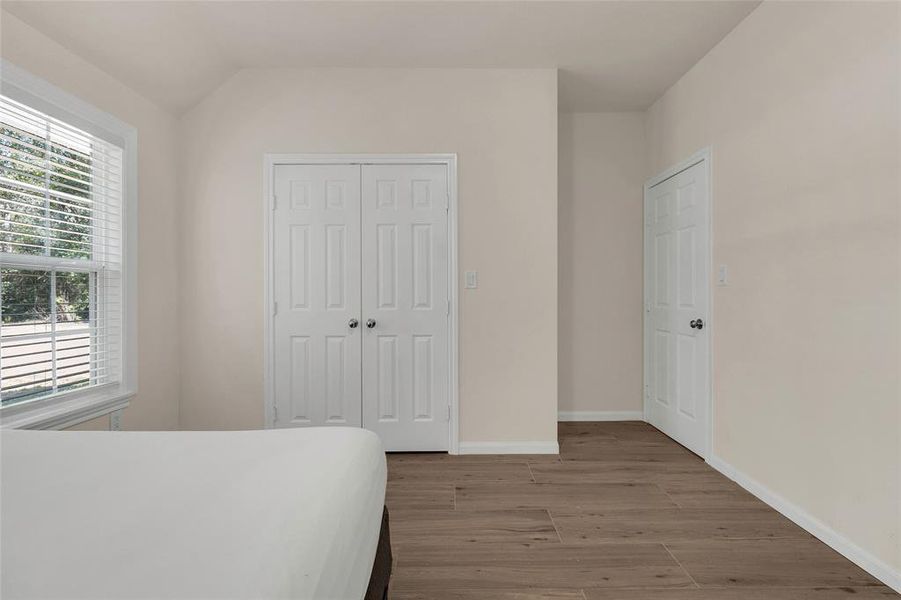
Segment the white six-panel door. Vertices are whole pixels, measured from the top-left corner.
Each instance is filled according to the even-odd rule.
[[[647,189],[645,197],[645,398],[646,416],[651,424],[701,456],[706,457],[708,440],[710,356],[709,313],[709,220],[708,160],[702,161]]]
[[[390,450],[448,450],[448,285],[447,170],[444,165],[364,165],[362,175],[363,223],[363,313],[365,329],[363,333],[363,421],[366,428],[377,432]]]
[[[279,427],[340,425],[359,427],[362,423],[361,398],[361,326],[352,327],[354,318],[359,322],[361,309],[360,234],[360,167],[356,165],[280,165],[275,167],[274,182],[275,205],[273,222],[274,366],[275,425]]]
[[[448,177],[446,165],[276,165],[272,184],[274,193],[272,261],[274,312],[272,323],[274,423],[277,427],[339,425],[364,427],[379,433],[386,450],[448,450],[448,401],[449,306],[448,285]]]

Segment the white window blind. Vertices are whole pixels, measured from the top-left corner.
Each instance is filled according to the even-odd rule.
[[[0,405],[7,406],[94,386],[119,383],[122,371],[123,149],[99,138],[6,97],[0,96],[0,291]]]

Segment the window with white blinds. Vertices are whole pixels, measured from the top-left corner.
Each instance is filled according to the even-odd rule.
[[[77,128],[6,97],[0,96],[0,291],[0,403],[3,407],[95,386],[118,383],[122,374],[123,258],[123,149]]]

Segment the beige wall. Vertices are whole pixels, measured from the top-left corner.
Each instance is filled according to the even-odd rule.
[[[714,288],[714,451],[720,457],[894,568],[901,567],[899,528],[901,449],[899,442],[899,311],[899,106],[899,3],[775,3],[761,5],[649,110],[647,132],[651,175],[708,145],[713,145],[714,262],[729,265],[730,286]]]
[[[263,287],[262,160],[265,152],[418,153],[452,152],[459,154],[459,270],[479,270],[479,290],[461,290],[461,441],[547,441],[556,440],[557,366],[557,91],[555,70],[467,70],[353,69],[297,70],[242,70],[183,118],[183,160],[188,166],[182,181],[183,250],[181,266],[182,380],[181,426],[185,429],[255,428],[263,425]]]
[[[138,394],[122,417],[122,429],[176,429],[178,425],[177,295],[176,176],[176,122],[173,117],[106,74],[6,12],[1,12],[0,19],[2,30],[0,52],[3,58],[136,127],[138,132],[139,229],[138,316]]]
[[[644,112],[627,113],[589,113],[561,114],[559,118],[559,316],[559,411],[564,412],[642,412],[642,188],[646,173],[646,147],[644,141]]]

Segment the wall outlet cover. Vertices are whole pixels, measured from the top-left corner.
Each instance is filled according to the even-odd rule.
[[[110,425],[109,427],[110,431],[121,431],[121,410],[117,410],[110,413]]]

